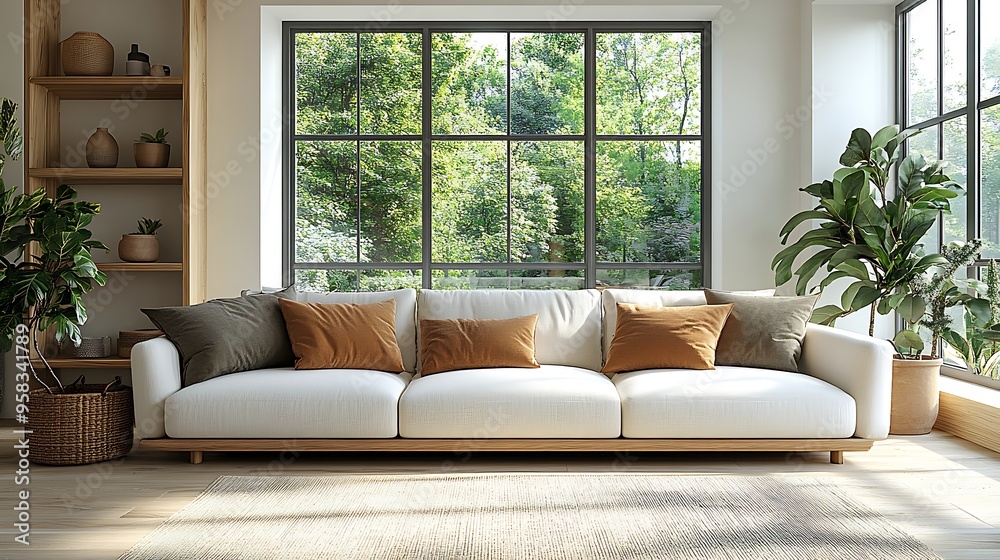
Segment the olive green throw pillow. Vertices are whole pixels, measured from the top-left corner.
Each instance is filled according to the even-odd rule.
[[[292,366],[295,360],[278,299],[290,295],[283,292],[214,300],[193,306],[141,309],[177,348],[180,354],[183,387],[226,374],[257,369]]]
[[[757,296],[705,289],[706,302],[711,305],[734,304],[733,309],[721,333],[716,351],[715,365],[750,367],[797,372],[802,343],[812,311],[819,295],[797,297]]]

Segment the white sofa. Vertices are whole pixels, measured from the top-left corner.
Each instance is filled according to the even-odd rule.
[[[706,304],[702,291],[610,290],[603,291],[459,290],[454,291],[410,290],[377,293],[299,294],[303,301],[338,303],[397,300],[396,333],[407,371],[399,374],[360,370],[296,370],[288,368],[240,372],[181,388],[180,356],[172,343],[162,337],[133,347],[132,364],[137,430],[145,448],[190,451],[192,462],[200,462],[203,451],[276,450],[728,450],[829,451],[833,462],[842,462],[844,451],[864,450],[888,434],[892,347],[886,342],[815,324],[808,327],[798,373],[724,366],[711,370],[644,370],[607,376],[599,372],[614,334],[617,302],[662,306]],[[444,372],[421,378],[417,350],[419,319],[514,317],[537,313],[536,369],[497,368]]]

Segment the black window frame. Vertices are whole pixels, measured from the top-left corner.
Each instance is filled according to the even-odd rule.
[[[285,21],[283,25],[282,82],[282,280],[285,286],[294,283],[296,270],[353,270],[359,273],[366,270],[421,270],[422,289],[432,289],[433,270],[583,270],[585,288],[596,288],[598,270],[624,270],[701,271],[701,286],[712,287],[711,249],[712,243],[712,118],[711,21],[675,22],[566,22],[534,21],[500,22],[339,22]],[[571,140],[584,142],[584,263],[542,262],[514,262],[510,260],[509,245],[507,263],[440,263],[432,261],[432,142],[444,140],[491,140],[508,142],[519,141]],[[545,135],[511,134],[509,121],[506,134],[436,134],[432,133],[431,90],[429,86],[432,56],[431,34],[438,32],[462,33],[467,32],[526,33],[534,32],[584,33],[584,133],[580,135]],[[303,140],[409,140],[422,142],[422,261],[417,263],[356,262],[295,263],[295,144]],[[419,33],[423,34],[421,135],[389,135],[355,134],[316,135],[295,133],[295,34],[300,33]],[[695,141],[699,143],[701,171],[700,262],[597,262],[597,224],[596,149],[598,141],[631,141]],[[700,68],[700,98],[701,108],[699,134],[599,135],[596,129],[596,34],[601,33],[667,33],[671,32],[698,33],[701,39]],[[509,216],[506,234],[510,237]]]
[[[981,32],[980,0],[966,0],[966,68],[967,98],[964,106],[944,113],[945,28],[943,14],[945,0],[907,0],[896,5],[896,107],[897,121],[902,127],[920,129],[937,128],[937,159],[943,158],[945,148],[944,123],[965,117],[966,124],[966,239],[981,238],[981,192],[982,186],[981,163],[981,111],[1000,105],[1000,95],[982,99],[980,53]],[[907,51],[909,32],[906,16],[914,9],[929,2],[936,4],[937,16],[936,26],[937,86],[937,113],[934,117],[916,122],[909,122],[909,60]],[[1000,388],[1000,381],[974,374],[946,362],[941,373],[989,387]],[[969,278],[980,278],[980,270],[992,259],[979,259],[966,271]],[[936,225],[939,245],[938,251],[945,238],[944,219],[939,219]],[[909,150],[908,142],[904,149]]]

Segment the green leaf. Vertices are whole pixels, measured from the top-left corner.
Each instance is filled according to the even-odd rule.
[[[923,351],[924,347],[924,343],[921,337],[916,333],[910,330],[901,330],[892,341],[898,353],[902,355],[920,355]]]
[[[848,312],[835,305],[827,305],[814,309],[810,321],[814,323],[825,325],[833,325],[836,320],[837,319],[847,314]]]
[[[836,270],[844,272],[857,279],[870,282],[871,274],[868,268],[859,260],[847,260],[836,265]]]
[[[963,304],[975,320],[976,324],[981,327],[984,327],[990,323],[991,319],[991,313],[990,302],[988,299],[980,298],[971,298]]]
[[[841,165],[851,167],[860,162],[868,159],[871,151],[872,143],[872,137],[864,128],[858,128],[853,131],[846,150],[840,160]]]
[[[829,214],[825,212],[814,210],[800,212],[787,221],[779,233],[782,238],[783,243],[795,228],[803,222],[807,220],[831,219]]]
[[[893,306],[902,318],[909,324],[916,324],[923,316],[926,310],[926,302],[920,297],[910,294],[905,294],[900,299],[898,304]]]
[[[896,125],[890,125],[884,127],[877,132],[872,139],[871,144],[873,147],[884,148],[888,145],[890,141],[896,137],[899,133],[899,127]]]
[[[882,293],[877,289],[867,285],[863,282],[856,282],[847,288],[842,295],[841,302],[842,307],[851,312],[859,310],[873,304]]]

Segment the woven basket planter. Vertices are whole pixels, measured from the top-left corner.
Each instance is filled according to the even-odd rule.
[[[77,384],[66,386],[66,393],[49,393],[44,388],[30,391],[30,412],[27,428],[34,431],[30,437],[30,458],[33,463],[49,465],[80,465],[110,460],[124,456],[130,451],[133,443],[133,395],[131,387],[120,385],[120,378],[108,385],[88,384]]]

